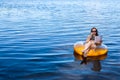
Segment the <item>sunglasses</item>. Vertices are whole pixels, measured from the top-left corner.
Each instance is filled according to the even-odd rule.
[[[93,32],[98,32],[96,31],[90,31]]]

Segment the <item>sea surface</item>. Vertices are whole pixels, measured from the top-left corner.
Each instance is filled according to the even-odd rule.
[[[0,80],[119,80],[120,78],[120,4],[120,0],[0,0]],[[73,45],[78,41],[85,41],[87,36],[88,36],[92,27],[96,27],[98,29],[99,33],[103,38],[103,43],[108,47],[108,51],[107,55],[104,60],[94,61],[90,61],[86,64],[80,64],[82,60],[76,60],[74,53]]]

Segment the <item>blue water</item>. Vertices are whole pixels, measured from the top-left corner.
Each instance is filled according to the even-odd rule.
[[[0,0],[0,80],[108,80],[119,80],[120,76],[120,24],[119,26],[120,18],[120,9],[119,0],[105,0],[107,1],[99,0]],[[86,65],[80,65],[81,60],[74,60],[76,59],[73,54],[73,46],[75,42],[80,41],[84,41],[89,33],[92,27],[96,27],[99,31],[99,32],[103,37],[103,42],[108,48],[108,53],[107,57],[99,62],[101,66],[100,71],[96,71],[92,69],[94,63],[90,62]]]

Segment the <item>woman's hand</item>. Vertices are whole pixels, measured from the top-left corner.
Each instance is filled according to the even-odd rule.
[[[90,35],[90,39],[94,36],[92,32]]]

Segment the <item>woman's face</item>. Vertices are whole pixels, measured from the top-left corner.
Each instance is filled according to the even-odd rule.
[[[91,33],[94,35],[96,35],[97,31],[96,29],[92,29]]]

